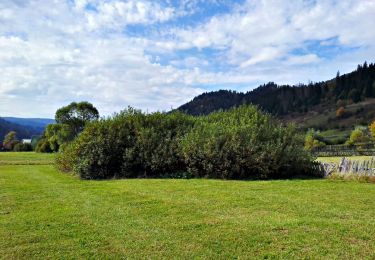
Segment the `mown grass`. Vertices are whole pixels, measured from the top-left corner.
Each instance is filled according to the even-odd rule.
[[[52,164],[54,160],[54,154],[39,153],[31,152],[0,152],[0,165],[45,165]]]
[[[324,259],[344,258],[348,259],[375,258],[375,223],[373,219],[375,212],[375,185],[363,183],[323,180],[243,181],[148,179],[93,181],[82,181],[73,176],[58,173],[52,165],[1,165],[0,173],[0,258],[8,259],[19,258],[29,259],[60,258],[196,258],[297,258]]]
[[[343,156],[341,157],[318,157],[317,160],[318,161],[326,163],[339,163],[343,157]],[[349,156],[351,157],[345,157],[348,158],[351,160],[363,161],[367,160],[371,160],[372,157],[375,159],[375,156]]]

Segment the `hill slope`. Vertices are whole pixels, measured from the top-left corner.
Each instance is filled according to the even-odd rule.
[[[8,117],[3,117],[3,119],[9,122],[24,126],[31,128],[35,128],[37,130],[42,132],[46,126],[46,125],[50,124],[55,123],[55,120],[51,119],[41,118],[26,118]]]
[[[280,86],[272,82],[266,84],[246,93],[224,90],[206,93],[196,97],[191,101],[178,108],[178,110],[194,115],[207,114],[220,109],[226,109],[243,104],[255,104],[260,106],[264,110],[288,121],[297,121],[307,127],[313,126],[318,128],[341,127],[348,127],[358,123],[367,123],[375,118],[375,64],[369,64],[365,63],[352,72],[327,81],[296,86],[284,85]],[[337,108],[342,106],[346,109],[345,113],[340,117],[336,117],[336,112]],[[323,113],[325,117],[320,116]]]
[[[40,129],[29,126],[26,126],[10,122],[0,118],[0,143],[3,140],[5,135],[11,131],[16,131],[17,133],[17,137],[20,139],[26,138],[30,138],[34,135],[38,135],[42,133],[44,129]]]

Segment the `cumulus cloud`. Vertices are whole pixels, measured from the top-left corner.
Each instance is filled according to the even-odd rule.
[[[261,83],[272,81],[291,84],[301,82],[324,80],[334,76],[337,71],[348,72],[365,60],[372,61],[375,53],[375,4],[373,0],[349,1],[320,0],[312,1],[239,1],[235,4],[231,1],[218,0],[206,1],[176,1],[94,0],[32,0],[27,1],[3,0],[0,5],[0,115],[31,116],[52,116],[57,108],[72,101],[85,100],[93,102],[103,114],[110,114],[131,105],[149,111],[174,109],[204,91],[216,89],[225,86],[235,89],[251,89]],[[195,23],[185,24],[193,18]],[[226,12],[219,8],[225,5]]]
[[[131,24],[149,24],[166,21],[172,18],[174,14],[174,8],[163,8],[154,2],[138,1],[127,1],[99,2],[94,5],[94,11],[88,12],[85,14],[87,19],[89,29],[97,29],[103,27],[112,29]],[[75,6],[80,10],[89,4],[86,2],[79,1]]]

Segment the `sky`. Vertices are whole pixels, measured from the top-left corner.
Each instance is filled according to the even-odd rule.
[[[109,115],[130,106],[147,111],[166,111],[180,106],[201,93],[221,89],[248,91],[270,81],[280,84],[295,84],[321,81],[333,78],[339,70],[341,74],[353,71],[361,62],[375,62],[375,0],[369,0],[216,0],[162,0],[158,1],[134,0],[0,0],[0,116],[37,117],[53,118],[56,109],[73,101],[88,101],[94,104],[102,115]]]

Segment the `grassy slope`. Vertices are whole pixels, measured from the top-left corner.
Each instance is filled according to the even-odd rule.
[[[375,212],[375,186],[371,184],[322,180],[264,181],[176,180],[137,180],[81,181],[74,177],[56,172],[52,165],[2,165],[0,171],[0,258],[101,258],[117,258],[127,256],[135,258],[189,258],[194,257],[217,258],[249,257],[318,258],[375,258],[375,223],[373,219]]]
[[[346,117],[340,119],[336,117],[336,111],[338,108],[337,104],[332,103],[320,104],[312,108],[310,108],[308,112],[304,113],[292,113],[281,117],[282,120],[288,122],[293,122],[300,126],[302,126],[305,128],[329,129],[338,128],[344,128],[347,130],[351,130],[354,126],[359,125],[365,125],[369,124],[374,120],[375,114],[375,99],[366,99],[368,100],[356,103],[345,106],[345,111],[351,114]]]

